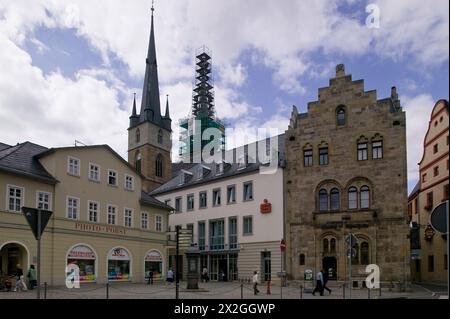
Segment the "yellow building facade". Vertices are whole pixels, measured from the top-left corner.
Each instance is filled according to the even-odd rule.
[[[4,278],[14,275],[18,264],[25,272],[31,264],[36,264],[36,241],[21,211],[22,206],[51,210],[53,214],[42,236],[41,247],[41,281],[53,285],[64,285],[66,278],[66,266],[72,264],[79,266],[80,282],[92,282],[123,281],[142,282],[147,279],[148,271],[153,270],[156,279],[163,279],[167,271],[167,238],[168,212],[172,209],[142,191],[143,176],[136,172],[132,167],[107,145],[48,149],[32,143],[27,142],[13,146],[0,144],[0,275]]]

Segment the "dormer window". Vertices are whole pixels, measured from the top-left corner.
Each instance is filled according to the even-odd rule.
[[[216,175],[220,175],[223,174],[224,168],[224,164],[222,161],[221,163],[217,163],[216,166]]]
[[[190,172],[185,170],[181,170],[179,177],[180,178],[179,183],[179,185],[183,185],[184,184],[188,181],[189,177],[192,177],[193,174]]]
[[[248,157],[247,155],[243,155],[239,157],[238,164],[238,169],[242,169],[246,168],[246,167],[248,163]]]

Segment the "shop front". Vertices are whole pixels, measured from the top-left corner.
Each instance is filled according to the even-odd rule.
[[[108,280],[113,281],[131,281],[131,264],[132,262],[130,254],[128,250],[122,247],[116,247],[111,250],[108,255],[107,262],[108,276]]]
[[[160,252],[156,250],[149,250],[145,256],[144,262],[144,266],[145,272],[144,272],[146,282],[149,278],[150,271],[151,272],[153,272],[153,280],[162,280],[163,278],[163,258]]]
[[[97,256],[92,248],[85,244],[79,244],[74,246],[68,251],[67,258],[67,265],[75,264],[79,269],[79,281],[84,282],[95,281],[97,277],[96,272],[97,267],[96,266]]]

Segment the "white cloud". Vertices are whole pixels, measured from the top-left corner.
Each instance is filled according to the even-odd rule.
[[[94,71],[83,71],[78,73],[74,80],[66,78],[59,73],[55,73],[45,76],[41,70],[31,65],[31,57],[6,37],[0,34],[0,59],[2,66],[2,72],[0,76],[0,104],[2,108],[0,115],[0,121],[2,125],[2,142],[13,144],[27,140],[50,147],[73,145],[75,139],[88,144],[109,144],[123,156],[126,157],[127,141],[126,131],[128,123],[129,109],[123,111],[119,107],[118,96],[119,90],[109,86],[106,81],[96,77]]]
[[[413,97],[405,96],[401,96],[400,98],[406,112],[407,134],[408,177],[408,180],[417,180],[419,177],[419,168],[418,164],[422,158],[423,152],[423,142],[428,126],[428,120],[436,101],[429,94],[422,94]]]
[[[221,66],[218,73],[219,73],[221,80],[222,83],[226,85],[241,86],[245,81],[247,77],[247,72],[245,67],[240,63],[234,66],[232,65],[227,65]]]

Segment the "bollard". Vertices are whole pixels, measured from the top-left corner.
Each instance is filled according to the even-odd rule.
[[[47,299],[47,282],[44,282],[44,299]]]
[[[109,281],[106,285],[106,299],[109,299]]]
[[[300,299],[302,299],[303,295],[303,287],[304,286],[300,285]]]
[[[269,279],[267,282],[267,295],[271,295],[271,282]]]
[[[241,299],[243,299],[243,283],[241,283]]]
[[[368,290],[368,299],[371,299],[371,289],[367,288]]]
[[[342,285],[343,291],[343,299],[345,299],[345,284]]]
[[[381,285],[380,283],[379,292],[379,297],[381,297]]]

